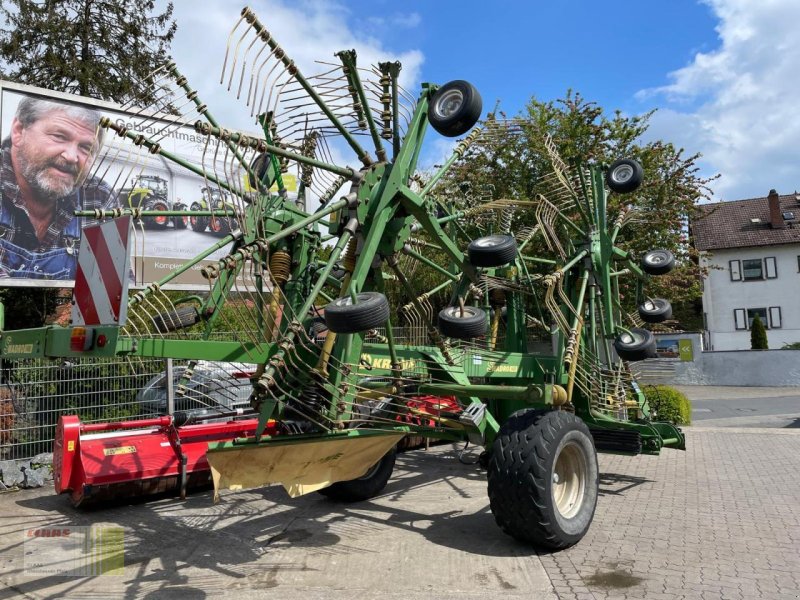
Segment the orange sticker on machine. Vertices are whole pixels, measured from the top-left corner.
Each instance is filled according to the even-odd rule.
[[[69,440],[67,446],[67,451],[69,452],[73,452],[75,449],[75,441],[73,440]]]
[[[137,448],[134,446],[119,446],[121,447],[105,448],[103,451],[105,456],[106,456],[135,453]]]

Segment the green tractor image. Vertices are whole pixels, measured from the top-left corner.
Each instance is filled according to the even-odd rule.
[[[176,203],[169,202],[167,180],[161,177],[153,175],[139,175],[133,179],[132,188],[124,188],[119,192],[120,206],[143,211],[157,211],[186,210],[186,206],[180,202]],[[161,230],[166,229],[171,222],[176,229],[186,229],[188,220],[184,217],[172,217],[164,215],[139,216],[143,226],[148,229]]]
[[[218,188],[203,186],[201,190],[201,200],[192,203],[190,211],[220,211],[220,215],[201,216],[193,215],[188,218],[188,223],[194,231],[202,233],[208,230],[215,235],[223,236],[239,228],[237,220],[229,215],[234,213],[235,207],[228,193]]]

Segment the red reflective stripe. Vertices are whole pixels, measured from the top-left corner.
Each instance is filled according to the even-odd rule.
[[[86,238],[91,248],[99,269],[99,273],[104,287],[115,319],[119,319],[119,301],[122,291],[122,283],[118,276],[116,267],[112,258],[110,250],[100,228],[85,230]]]
[[[77,270],[74,294],[75,301],[84,319],[84,322],[88,324],[97,324],[99,320],[89,286],[86,280],[82,269]]]

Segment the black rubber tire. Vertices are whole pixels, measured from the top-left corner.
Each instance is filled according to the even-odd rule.
[[[183,306],[175,309],[175,310],[157,314],[152,317],[152,322],[157,332],[162,333],[173,331],[194,325],[201,319],[198,310],[193,306]]]
[[[215,216],[210,218],[208,227],[211,233],[219,237],[223,237],[230,232],[230,226],[229,222],[227,218],[218,216]]]
[[[649,251],[642,256],[640,263],[641,269],[646,273],[652,275],[663,275],[668,273],[674,268],[675,264],[674,256],[669,250],[663,249],[655,249]]]
[[[476,88],[467,81],[455,80],[445,84],[436,90],[431,98],[428,109],[428,120],[432,127],[440,134],[447,137],[457,137],[469,131],[479,120],[482,110],[482,99]]]
[[[515,238],[509,235],[489,235],[471,241],[468,247],[468,256],[472,265],[479,267],[496,267],[505,265],[511,262],[516,258],[517,252],[517,246]]]
[[[376,496],[386,487],[394,468],[397,452],[395,447],[388,452],[374,466],[369,469],[365,475],[357,479],[346,481],[337,482],[317,492],[332,500],[340,502],[357,502],[367,500]]]
[[[377,292],[362,292],[357,295],[357,304],[353,304],[349,296],[337,299],[325,306],[325,320],[329,330],[336,333],[360,333],[386,324],[390,314],[390,308],[386,296]]]
[[[187,228],[188,224],[188,217],[182,216],[172,217],[175,229],[182,230]],[[185,210],[188,208],[182,204],[178,204],[174,206],[174,210]]]
[[[611,164],[606,173],[606,183],[611,190],[618,193],[629,193],[634,191],[639,188],[643,180],[643,169],[641,165],[638,161],[630,159],[620,159]]]
[[[159,230],[166,229],[170,220],[170,217],[164,216],[149,216],[144,218],[145,226],[150,229]],[[146,210],[154,210],[165,211],[170,209],[165,202],[161,200],[157,200],[147,204]]]
[[[655,357],[656,344],[654,335],[650,331],[640,328],[632,328],[629,333],[623,333],[617,336],[614,341],[614,347],[619,357],[624,360],[631,361],[638,361]]]
[[[504,532],[518,540],[549,550],[559,550],[573,545],[581,540],[591,525],[597,502],[599,483],[597,457],[593,439],[586,424],[572,413],[560,411],[525,410],[512,414],[500,429],[492,447],[487,469],[490,507],[497,523]],[[558,509],[557,498],[566,488],[558,488],[553,476],[558,473],[566,480],[564,466],[571,458],[582,467],[576,475],[577,487],[574,508]]]
[[[439,313],[438,318],[438,326],[440,331],[444,336],[452,338],[468,340],[485,335],[487,327],[487,316],[485,311],[477,307],[465,306],[463,317],[461,314],[461,308],[457,306],[443,308]]]
[[[192,230],[201,233],[205,232],[208,227],[210,219],[205,216],[190,216],[189,220]],[[205,206],[196,202],[191,205],[191,210],[193,211],[208,210]]]
[[[653,298],[647,300],[638,306],[638,312],[641,319],[647,323],[661,323],[672,318],[672,307],[668,300],[660,298]]]
[[[260,183],[269,172],[271,165],[271,154],[264,152],[254,158],[250,165],[251,174],[248,174],[249,183],[250,187],[254,190],[258,189]],[[267,181],[266,188],[271,187],[273,181]],[[258,178],[258,182],[254,177],[254,174]]]

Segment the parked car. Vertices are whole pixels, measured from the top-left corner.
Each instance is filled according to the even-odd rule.
[[[249,399],[252,389],[250,378],[254,372],[254,365],[239,363],[227,363],[207,361],[199,361],[195,367],[191,378],[185,386],[185,391],[180,394],[179,385],[186,372],[187,366],[176,366],[173,370],[173,376],[175,404],[175,411],[221,410],[250,409]],[[143,413],[168,414],[166,372],[152,378],[137,394],[136,399]]]

